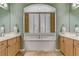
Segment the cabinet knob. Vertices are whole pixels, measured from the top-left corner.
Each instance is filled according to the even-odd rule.
[[[64,40],[63,41],[64,43]]]

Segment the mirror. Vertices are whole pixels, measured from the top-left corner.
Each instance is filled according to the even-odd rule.
[[[7,10],[5,10],[0,7],[0,31],[1,33],[1,28],[4,24],[5,29],[5,33],[10,32],[10,18],[9,11]]]
[[[73,9],[71,5],[70,12],[70,32],[75,32],[75,25],[78,25],[79,27],[79,8]]]

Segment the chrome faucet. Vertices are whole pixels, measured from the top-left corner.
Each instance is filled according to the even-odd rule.
[[[79,26],[77,25],[75,25],[75,33],[77,37],[79,33]]]
[[[1,27],[1,36],[3,37],[5,34],[5,28],[3,24]]]

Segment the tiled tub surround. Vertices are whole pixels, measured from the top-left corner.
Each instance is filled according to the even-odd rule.
[[[51,51],[56,49],[56,42],[55,38],[56,40],[55,35],[54,33],[46,33],[48,34],[45,33],[37,34],[25,33],[24,36],[24,43],[25,41],[24,46],[26,50],[35,50],[37,51],[38,49],[38,51],[41,50],[47,51]]]

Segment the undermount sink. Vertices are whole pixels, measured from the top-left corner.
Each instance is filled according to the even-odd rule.
[[[13,32],[9,33],[4,33],[3,36],[2,35],[1,33],[0,36],[1,37],[7,37],[15,36],[17,34],[15,33],[11,33]]]
[[[10,32],[11,33],[6,33],[2,36],[1,34],[0,37],[0,41],[6,40],[17,36],[20,36],[20,33],[16,33]]]
[[[72,39],[79,40],[79,34],[77,33],[73,33],[67,32],[69,33],[60,33],[61,36],[67,37]]]

